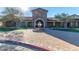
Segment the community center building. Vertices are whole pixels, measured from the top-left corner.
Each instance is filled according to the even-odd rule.
[[[23,20],[20,21],[23,22],[19,24],[19,22],[15,20],[10,21],[12,20],[9,21],[9,20],[4,23],[8,23],[8,25],[12,26],[10,27],[14,26],[17,27],[22,24],[23,24],[28,27],[34,28],[38,28],[40,25],[40,28],[44,28],[57,27],[61,27],[65,28],[72,27],[79,27],[79,16],[77,16],[74,18],[72,19],[74,20],[62,20],[51,17],[49,17],[47,16],[48,10],[42,9],[43,8],[39,8],[32,10],[32,17],[24,17]],[[53,10],[52,9],[52,11],[53,11]],[[6,26],[7,26],[7,25],[6,24]]]

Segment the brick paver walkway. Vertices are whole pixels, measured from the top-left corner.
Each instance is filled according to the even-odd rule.
[[[48,49],[56,51],[62,51],[62,50],[66,51],[70,51],[79,50],[79,47],[76,46],[66,42],[60,39],[45,33],[46,32],[33,32],[32,29],[27,29],[24,33],[24,37],[23,38],[25,43],[33,44],[34,45],[42,47]]]

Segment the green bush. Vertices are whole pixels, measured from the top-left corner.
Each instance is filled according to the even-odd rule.
[[[63,29],[65,28],[61,29],[55,28],[52,30],[58,30],[63,31],[74,32],[79,32],[79,28],[73,28]]]
[[[18,29],[19,28],[13,27],[0,27],[0,31],[10,31]]]

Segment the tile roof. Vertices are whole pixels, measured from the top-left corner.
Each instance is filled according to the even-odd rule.
[[[33,11],[38,10],[42,10],[48,12],[48,10],[41,8],[37,8],[32,10]]]

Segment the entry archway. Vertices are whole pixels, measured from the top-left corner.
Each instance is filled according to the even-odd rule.
[[[34,27],[37,28],[45,28],[45,23],[43,19],[40,18],[36,20],[34,24]]]

